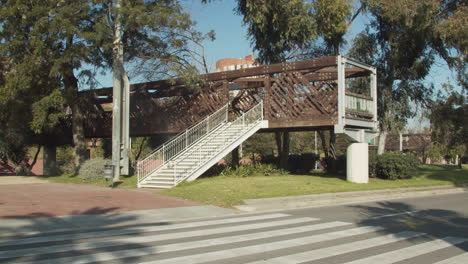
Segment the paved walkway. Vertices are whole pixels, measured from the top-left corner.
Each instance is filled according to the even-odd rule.
[[[70,184],[48,183],[39,178],[31,177],[22,177],[0,176],[0,219],[15,219],[24,218],[47,217],[84,214],[89,215],[117,213],[140,210],[145,210],[197,206],[202,204],[176,198],[155,194],[154,191],[142,190],[111,189],[85,185]]]

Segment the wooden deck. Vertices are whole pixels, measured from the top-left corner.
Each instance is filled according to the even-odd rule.
[[[177,133],[196,123],[229,102],[231,115],[236,115],[246,111],[263,99],[265,120],[269,121],[269,130],[308,130],[331,127],[339,124],[339,100],[343,105],[345,118],[356,121],[357,126],[375,121],[374,99],[367,87],[372,73],[366,66],[358,67],[351,65],[344,66],[344,77],[347,81],[345,94],[339,94],[338,83],[339,76],[338,57],[325,57],[316,59],[262,66],[231,71],[213,73],[200,76],[200,80],[195,89],[186,86],[179,80],[172,81],[168,80],[135,84],[130,86],[130,133],[131,137],[168,133]],[[112,102],[112,88],[103,88],[98,90],[83,92],[93,102],[87,110],[85,129],[86,138],[111,137],[112,119],[112,112],[105,110],[101,105]]]

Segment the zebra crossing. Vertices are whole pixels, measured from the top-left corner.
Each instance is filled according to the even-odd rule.
[[[434,237],[430,234],[408,230],[392,230],[379,226],[359,226],[353,223],[338,221],[324,221],[318,218],[294,216],[282,213],[265,214],[170,224],[158,224],[142,226],[130,226],[117,228],[63,232],[52,232],[8,239],[0,237],[0,263],[104,263],[156,263],[160,264],[215,263],[348,263],[356,264],[373,263],[383,264],[404,261],[411,263],[438,263],[443,264],[468,263],[468,254],[459,245],[468,244],[468,236],[456,237]],[[432,261],[424,258],[429,254],[434,254],[441,251],[440,256]],[[443,251],[450,248],[454,254],[444,256]]]

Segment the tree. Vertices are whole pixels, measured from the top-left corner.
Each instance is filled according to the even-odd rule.
[[[238,0],[237,13],[243,17],[243,22],[247,27],[248,35],[254,48],[258,53],[257,59],[260,63],[267,64],[283,62],[294,56],[295,52],[302,48],[308,42],[315,39],[316,35],[316,25],[312,15],[311,5],[301,0],[285,0],[267,1],[245,0]]]
[[[74,163],[79,167],[84,160],[86,152],[84,137],[84,110],[87,104],[87,98],[79,94],[80,85],[86,83],[92,86],[96,85],[94,78],[98,70],[111,70],[114,60],[113,53],[116,15],[121,13],[122,43],[124,51],[123,61],[130,64],[138,60],[143,60],[149,57],[163,61],[176,62],[178,57],[170,53],[174,47],[181,48],[187,47],[187,42],[174,32],[183,31],[193,31],[193,23],[177,1],[146,1],[140,0],[123,2],[121,8],[117,9],[113,1],[95,0],[51,0],[47,1],[1,0],[0,19],[1,37],[0,41],[1,61],[5,58],[13,58],[13,62],[8,62],[12,69],[6,73],[6,84],[2,85],[9,100],[2,100],[2,105],[6,111],[5,116],[10,117],[15,114],[8,106],[9,101],[25,107],[24,119],[15,122],[21,125],[30,124],[32,119],[31,115],[30,102],[23,103],[24,98],[30,98],[31,102],[36,102],[58,90],[71,111],[72,131],[76,158]],[[48,119],[55,120],[55,118],[48,115]]]
[[[432,102],[429,115],[429,119],[431,124],[432,133],[432,137],[435,144],[440,146],[444,149],[445,155],[453,157],[457,155],[461,157],[465,155],[468,148],[468,104],[465,96],[461,93],[453,89],[452,85],[445,84],[445,89],[449,93],[445,95],[440,93],[435,101]]]
[[[378,72],[378,109],[381,133],[380,132],[378,154],[384,153],[386,136],[391,130],[401,130],[408,120],[414,113],[411,107],[411,103],[426,104],[432,92],[433,87],[423,82],[434,62],[435,56],[439,55],[449,61],[451,60],[447,46],[441,37],[438,26],[452,11],[457,9],[456,1],[447,1],[432,0],[428,1],[406,0],[389,1],[379,0],[362,0],[372,20],[368,28],[356,37],[353,47],[350,51],[350,56],[369,64],[377,66]],[[454,6],[447,4],[447,2],[455,2]]]
[[[311,5],[301,0],[287,0],[267,1],[245,0],[238,0],[237,13],[243,16],[243,22],[248,27],[247,31],[252,44],[254,48],[258,53],[257,61],[264,64],[268,64],[284,62],[296,56],[299,51],[304,48],[307,43],[315,39],[316,35],[316,26],[311,14]],[[289,150],[289,133],[277,131],[275,134],[278,152],[280,157],[279,166],[286,169]]]

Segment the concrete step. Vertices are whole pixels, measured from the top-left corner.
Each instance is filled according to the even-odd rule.
[[[141,184],[140,187],[143,188],[151,188],[164,189],[168,189],[174,187],[172,186],[161,185],[151,184]]]

